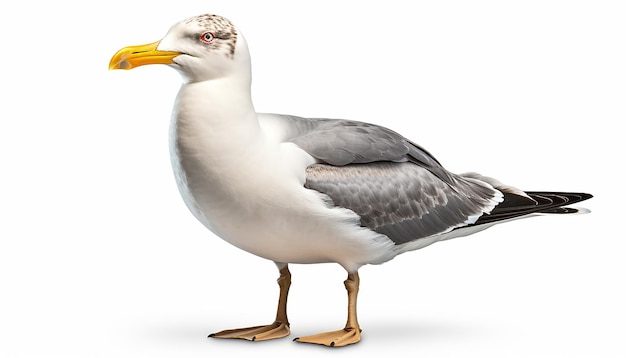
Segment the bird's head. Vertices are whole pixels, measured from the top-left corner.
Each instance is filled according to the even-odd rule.
[[[144,45],[124,47],[112,57],[108,69],[132,69],[143,65],[154,64],[165,64],[175,68],[190,82],[205,81],[249,72],[250,62],[247,46],[244,39],[229,20],[217,15],[200,15],[182,21],[172,26],[164,38],[159,41]]]

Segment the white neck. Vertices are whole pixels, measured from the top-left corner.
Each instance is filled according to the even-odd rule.
[[[228,180],[229,171],[237,169],[236,163],[251,160],[253,156],[259,155],[265,145],[259,122],[251,100],[249,83],[246,78],[239,78],[231,77],[208,81],[187,83],[182,86],[176,100],[170,130],[170,148],[174,170],[191,181],[195,179],[217,183],[221,180]]]
[[[231,143],[235,141],[246,140],[248,136],[257,134],[260,129],[255,110],[251,99],[249,79],[245,78],[228,77],[209,81],[185,83],[181,88],[176,100],[173,116],[172,130],[176,130],[177,139],[183,141],[194,138],[212,146]]]

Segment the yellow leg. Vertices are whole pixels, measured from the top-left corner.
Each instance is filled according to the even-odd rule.
[[[243,339],[253,341],[259,341],[287,337],[290,333],[289,322],[288,322],[286,309],[288,293],[291,282],[291,275],[287,265],[280,269],[280,275],[278,279],[280,290],[276,319],[272,324],[263,326],[258,326],[236,329],[226,330],[211,334],[209,337],[216,338],[230,338]]]
[[[310,336],[300,337],[294,339],[294,341],[306,343],[318,344],[333,347],[338,347],[356,343],[360,341],[362,331],[358,323],[356,306],[359,287],[359,277],[358,272],[348,273],[348,279],[344,283],[345,286],[348,293],[348,317],[346,325],[344,329],[336,331],[322,333]]]

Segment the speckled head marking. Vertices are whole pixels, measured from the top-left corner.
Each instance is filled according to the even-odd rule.
[[[208,49],[212,52],[221,52],[232,59],[234,56],[237,39],[237,31],[234,25],[227,19],[218,15],[204,14],[187,19],[185,23],[189,25],[197,25],[201,32],[200,34],[194,34],[194,36],[200,36],[208,31],[213,36],[215,40],[206,42],[207,49]]]

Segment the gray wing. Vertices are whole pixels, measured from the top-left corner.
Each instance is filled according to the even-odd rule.
[[[501,200],[501,194],[490,186],[470,178],[456,177],[456,186],[452,187],[441,180],[427,169],[413,163],[378,162],[367,164],[351,164],[343,166],[316,164],[307,169],[305,187],[316,190],[329,196],[335,205],[353,210],[361,218],[361,225],[386,235],[397,244],[402,244],[437,234],[448,232],[456,228],[472,224],[482,215],[492,210]]]
[[[283,139],[294,143],[321,162],[337,166],[342,166],[355,163],[390,162],[412,162],[428,169],[438,177],[450,184],[454,184],[454,178],[433,156],[424,149],[395,132],[387,128],[367,123],[355,121],[334,119],[304,118],[294,116],[278,115],[273,119],[283,121],[283,126],[287,129]]]

